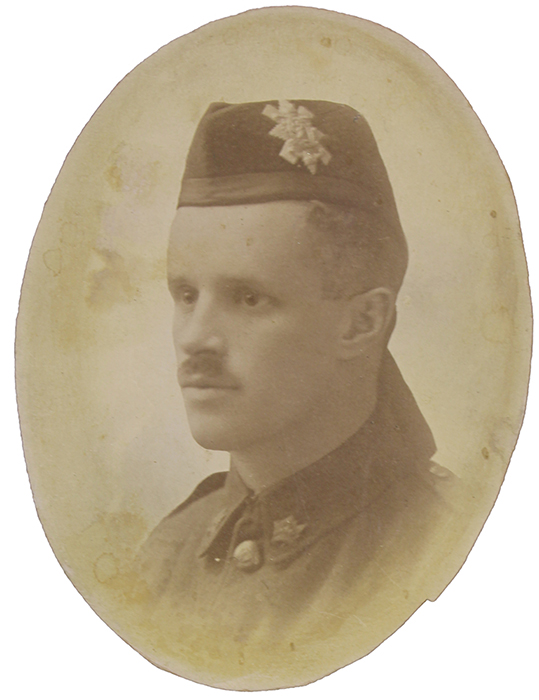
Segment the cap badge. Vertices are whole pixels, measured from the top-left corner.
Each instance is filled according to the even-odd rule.
[[[322,145],[321,140],[325,135],[312,125],[313,113],[302,106],[297,107],[287,100],[280,100],[278,109],[272,105],[266,105],[262,113],[277,123],[268,134],[274,137],[279,138],[285,141],[279,155],[294,166],[300,159],[312,175],[316,174],[319,159],[327,166],[332,157],[328,150]]]
[[[293,514],[283,519],[274,522],[273,527],[273,535],[271,540],[272,544],[290,544],[296,541],[308,525],[298,523]]]

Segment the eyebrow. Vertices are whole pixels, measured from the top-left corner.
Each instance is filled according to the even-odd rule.
[[[262,293],[270,295],[274,294],[267,283],[263,280],[248,275],[239,277],[237,276],[229,276],[223,275],[218,279],[218,284],[223,287],[251,287]],[[169,275],[167,279],[169,289],[179,288],[183,285],[197,287],[195,281],[185,274],[179,274],[175,276]]]
[[[167,280],[168,284],[193,284],[189,280],[188,276],[184,274],[179,274],[175,275],[173,274],[167,273]]]

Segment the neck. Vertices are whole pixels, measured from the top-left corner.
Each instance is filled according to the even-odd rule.
[[[231,465],[250,489],[258,492],[286,478],[317,461],[337,448],[355,433],[372,414],[376,401],[376,392],[374,387],[369,391],[356,391],[354,396],[330,404],[335,407],[335,411],[329,411],[327,405],[315,412],[308,419],[277,434],[263,443],[259,443],[231,453]]]

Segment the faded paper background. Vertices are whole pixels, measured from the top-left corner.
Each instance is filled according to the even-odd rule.
[[[61,513],[69,528],[78,533],[93,523],[99,510],[140,510],[156,520],[182,496],[200,476],[199,469],[215,469],[218,462],[193,446],[187,436],[172,432],[181,419],[171,348],[165,353],[170,331],[170,315],[154,315],[150,309],[169,304],[161,277],[166,230],[173,212],[175,192],[162,193],[160,200],[152,194],[163,177],[176,191],[182,165],[175,155],[188,145],[189,134],[181,134],[169,111],[185,109],[181,95],[171,92],[157,123],[141,109],[128,144],[125,140],[125,120],[129,118],[123,102],[109,119],[118,128],[109,142],[88,149],[81,158],[91,172],[98,161],[102,177],[97,184],[85,174],[76,173],[73,182],[78,189],[84,176],[84,208],[70,195],[68,207],[49,213],[53,234],[66,237],[75,230],[92,252],[91,264],[83,271],[71,270],[71,280],[86,278],[78,298],[62,293],[66,270],[74,252],[55,245],[33,253],[42,266],[38,289],[45,302],[47,285],[59,289],[56,309],[76,305],[78,321],[60,329],[63,345],[49,349],[54,390],[38,395],[41,418],[49,421],[51,408],[61,409],[53,391],[69,391],[74,378],[90,382],[83,409],[92,416],[77,436],[77,396],[58,416],[60,429],[53,428],[48,449],[61,457],[44,466],[47,480],[54,479],[55,469],[85,495],[73,510],[71,492],[64,486],[53,493],[55,514]],[[470,433],[477,419],[432,390],[449,381],[454,392],[480,392],[478,403],[487,415],[509,399],[493,385],[511,336],[503,319],[511,299],[485,299],[486,272],[497,262],[497,280],[515,273],[508,263],[511,240],[504,202],[484,185],[484,172],[467,173],[454,166],[454,154],[465,153],[470,146],[456,136],[441,144],[444,165],[432,182],[432,161],[438,159],[440,138],[420,119],[410,117],[409,92],[394,104],[391,114],[376,122],[366,105],[387,99],[381,93],[366,95],[362,84],[354,101],[339,82],[339,59],[331,69],[332,93],[326,98],[349,102],[365,113],[372,125],[390,173],[412,252],[412,266],[401,298],[399,331],[393,344],[394,351],[439,441],[441,462],[466,476],[486,467],[477,452],[488,444],[492,427],[487,417],[485,434]],[[172,470],[168,455],[186,452],[199,465],[185,479]],[[243,85],[220,96],[227,100],[262,99],[276,94],[266,80],[257,93],[246,97]],[[434,108],[442,114],[449,134],[455,117],[438,96],[433,104],[421,105],[421,115]],[[470,269],[459,265],[459,286],[455,286],[455,265],[464,244],[469,245],[473,235]],[[469,298],[480,312],[475,319],[458,319],[459,311]],[[417,328],[432,330],[425,340],[410,342],[407,331]],[[40,307],[36,316],[37,325],[47,323],[56,310]],[[484,360],[472,377],[465,371],[474,352]],[[89,351],[79,364],[70,363],[74,349],[82,347]],[[497,475],[496,451],[489,450],[488,473]],[[169,483],[164,495],[155,488],[160,470]],[[206,103],[183,117],[194,126]],[[466,208],[455,218],[453,200],[464,197]],[[40,339],[35,348],[36,359],[48,351]],[[160,407],[151,401],[156,389],[165,399]],[[96,374],[102,378],[103,394],[93,389]],[[435,193],[441,189],[451,204],[436,201]],[[473,214],[484,205],[485,219],[473,220]],[[413,284],[413,268],[427,283]],[[67,435],[77,438],[77,449],[71,452]],[[476,155],[485,159],[488,173],[492,151]],[[105,345],[112,351],[95,356],[95,348]],[[146,201],[134,217],[133,202]],[[407,208],[405,200],[416,198],[417,206]],[[295,85],[288,96],[297,96],[299,86]],[[103,415],[103,396],[110,410]],[[87,458],[81,465],[81,444]],[[200,78],[190,68],[194,83]],[[33,381],[30,391],[40,390]],[[443,251],[436,243],[444,240]]]

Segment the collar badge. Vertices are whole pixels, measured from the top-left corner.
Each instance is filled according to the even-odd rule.
[[[293,515],[290,515],[285,518],[274,522],[273,525],[273,535],[271,541],[272,544],[290,544],[296,541],[308,525],[298,523]]]
[[[286,100],[280,100],[278,109],[271,105],[267,105],[261,113],[278,123],[268,134],[274,137],[279,138],[285,141],[279,155],[294,166],[300,159],[312,175],[316,174],[318,162],[320,160],[327,166],[332,156],[326,148],[322,145],[321,140],[325,135],[311,124],[314,116],[309,110],[302,106],[297,107]]]

